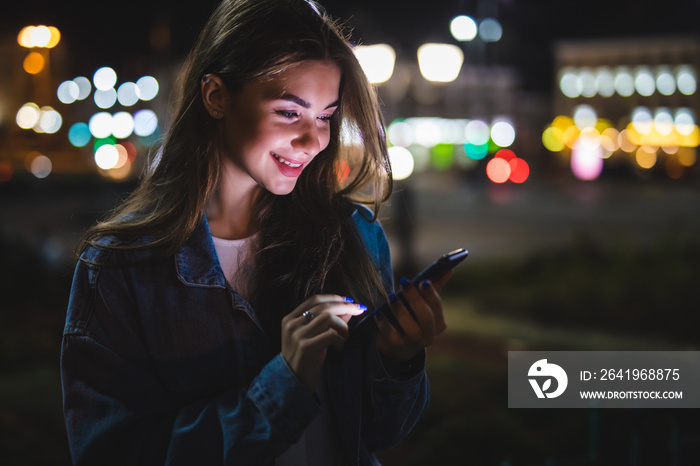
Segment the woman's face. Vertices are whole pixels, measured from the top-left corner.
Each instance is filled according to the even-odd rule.
[[[224,110],[224,118],[220,127],[223,146],[233,164],[235,170],[248,177],[258,185],[277,195],[289,194],[293,189],[300,174],[319,152],[326,148],[330,139],[330,119],[338,107],[341,72],[335,63],[323,61],[305,61],[280,73],[270,80],[247,84],[238,92],[230,94]]]

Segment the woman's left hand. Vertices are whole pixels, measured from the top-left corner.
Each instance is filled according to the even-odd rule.
[[[413,283],[407,280],[402,280],[400,293],[390,295],[388,304],[394,319],[379,314],[375,317],[379,330],[377,338],[377,347],[381,355],[390,363],[398,363],[407,361],[428,346],[433,343],[435,337],[446,329],[446,325],[440,297],[438,293],[451,276],[453,272],[449,272],[434,283],[429,282]]]

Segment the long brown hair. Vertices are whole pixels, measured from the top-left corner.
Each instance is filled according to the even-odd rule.
[[[340,105],[331,123],[331,142],[305,169],[291,194],[278,197],[266,191],[257,196],[253,226],[259,233],[249,291],[252,303],[268,310],[283,306],[286,312],[310,294],[325,292],[346,293],[371,302],[379,299],[381,284],[375,267],[363,248],[349,219],[353,199],[373,205],[375,221],[381,204],[391,193],[391,170],[388,161],[383,121],[374,90],[368,82],[340,26],[329,18],[317,5],[305,0],[223,0],[209,19],[187,61],[181,76],[178,102],[172,123],[156,162],[127,200],[106,219],[88,230],[79,248],[80,253],[107,235],[126,240],[147,236],[150,241],[137,247],[158,246],[162,258],[171,255],[181,247],[202,219],[206,204],[216,193],[221,181],[221,155],[214,132],[215,122],[204,109],[199,82],[206,73],[218,74],[230,91],[235,92],[248,83],[269,78],[281,71],[306,60],[330,60],[341,68]],[[361,151],[347,149],[348,144],[340,132],[351,132],[361,143]],[[351,166],[350,178],[341,184],[337,172],[342,160]],[[128,248],[130,243],[123,241],[111,247]]]

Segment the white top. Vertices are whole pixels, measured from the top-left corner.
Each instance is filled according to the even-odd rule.
[[[215,237],[212,237],[218,258],[226,279],[231,284],[234,289],[240,289],[241,282],[239,282],[238,272],[243,261],[247,259],[250,253],[251,245],[255,235],[246,238],[237,240],[228,240]]]

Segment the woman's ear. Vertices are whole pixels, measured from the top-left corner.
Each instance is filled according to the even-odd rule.
[[[210,73],[203,76],[201,83],[201,92],[204,106],[208,113],[215,119],[219,119],[223,118],[227,94],[228,94],[228,90],[219,76]]]

